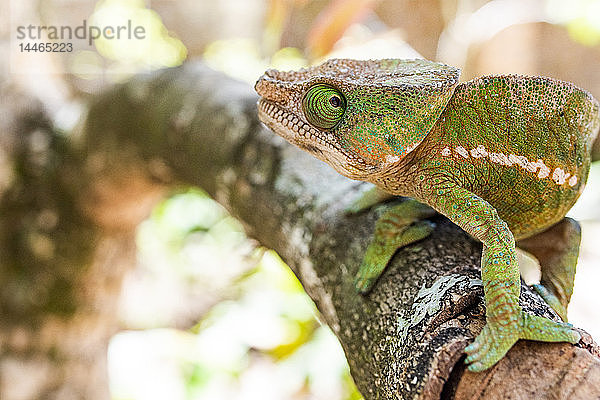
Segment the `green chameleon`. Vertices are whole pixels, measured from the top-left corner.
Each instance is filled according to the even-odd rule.
[[[484,244],[481,267],[486,309],[486,325],[474,341],[465,350],[470,371],[483,371],[501,359],[518,339],[577,343],[582,336],[570,325],[525,313],[519,305],[520,277],[515,244],[536,257],[541,264],[542,278],[536,289],[566,322],[566,307],[571,297],[580,239],[579,224],[564,216],[582,192],[589,172],[591,147],[600,125],[598,102],[588,93],[569,83],[549,78],[511,75],[482,77],[458,84],[460,69],[426,60],[380,60],[362,61],[338,59],[307,69],[287,72],[267,70],[254,86],[261,98],[258,104],[259,118],[277,134],[329,164],[349,178],[371,182],[377,187],[355,203],[355,211],[394,195],[414,197],[388,210],[376,224],[374,239],[367,250],[356,280],[357,290],[364,293],[369,291],[397,249],[427,237],[434,225],[423,220],[438,211]]]

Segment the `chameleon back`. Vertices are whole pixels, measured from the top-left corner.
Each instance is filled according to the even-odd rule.
[[[600,125],[598,102],[588,93],[569,83],[543,77],[494,76],[479,78],[459,85],[444,112],[419,151],[425,163],[437,163],[436,168],[451,171],[450,175],[457,183],[491,203],[509,226],[517,238],[527,237],[543,230],[562,219],[582,192],[589,172],[591,147]]]

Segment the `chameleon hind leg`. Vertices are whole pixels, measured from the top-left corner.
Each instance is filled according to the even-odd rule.
[[[449,187],[444,190],[438,190],[436,208],[469,233],[483,243],[483,251],[481,263],[481,272],[484,289],[484,295],[486,310],[486,324],[481,332],[470,345],[465,348],[467,355],[465,362],[469,364],[468,370],[476,372],[482,371],[492,366],[504,356],[517,340],[524,339],[551,342],[578,342],[582,336],[568,324],[555,322],[545,318],[525,313],[519,305],[520,285],[520,274],[513,235],[508,226],[499,216],[494,207],[482,198],[460,187]]]
[[[559,315],[563,320],[567,322],[567,308],[572,294],[581,237],[581,231],[578,223],[569,217],[564,219],[546,230],[532,237],[521,240],[516,245],[535,256],[539,261],[541,269],[541,275],[540,284],[532,286],[540,295]]]
[[[428,236],[434,229],[433,223],[422,219],[436,215],[435,210],[413,199],[407,199],[401,203],[387,210],[377,221],[373,240],[369,245],[355,280],[356,289],[361,293],[366,293],[370,291],[377,280],[396,251],[400,248],[423,239]]]

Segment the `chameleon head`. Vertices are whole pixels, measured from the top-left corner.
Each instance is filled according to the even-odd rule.
[[[374,60],[366,61],[339,59],[332,59],[318,66],[300,70],[286,72],[269,70],[256,82],[255,89],[261,97],[258,106],[260,120],[280,136],[331,165],[340,173],[354,179],[363,179],[398,162],[421,143],[446,106],[458,81],[459,69],[425,60]]]

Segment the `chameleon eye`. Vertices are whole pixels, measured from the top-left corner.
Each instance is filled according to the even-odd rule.
[[[321,129],[331,129],[340,121],[346,108],[346,104],[345,99],[341,93],[333,87],[326,84],[316,84],[309,89],[304,96],[302,103],[302,109],[309,123]]]

